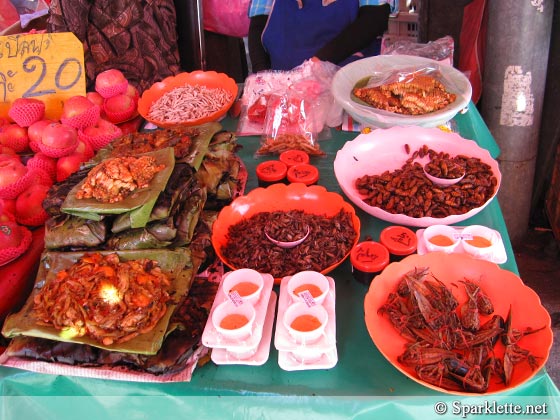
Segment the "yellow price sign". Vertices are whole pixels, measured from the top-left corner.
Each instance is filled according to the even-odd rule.
[[[18,98],[33,98],[42,100],[46,107],[46,118],[58,120],[61,114],[64,101],[71,96],[80,95],[85,95],[86,89],[83,45],[73,33],[21,34],[0,36],[0,117],[8,118],[8,111],[13,101]]]

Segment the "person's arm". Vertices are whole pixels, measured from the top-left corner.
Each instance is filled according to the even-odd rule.
[[[251,17],[248,38],[248,44],[249,54],[251,62],[252,72],[256,73],[260,71],[270,69],[271,65],[269,56],[262,43],[261,37],[268,19],[268,15],[258,15]]]
[[[360,7],[356,20],[348,26],[337,36],[331,41],[316,52],[315,57],[323,61],[328,61],[333,63],[337,63],[371,44],[377,37],[382,35],[388,29],[388,20],[390,12],[390,8],[389,3],[377,6],[364,6]]]

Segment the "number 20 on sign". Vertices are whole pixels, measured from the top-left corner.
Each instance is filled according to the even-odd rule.
[[[0,36],[0,117],[7,118],[8,112],[12,102],[18,98],[33,98],[41,100],[45,103],[46,109],[45,118],[56,120],[60,118],[64,101],[71,96],[80,95],[85,95],[85,77],[83,45],[73,33],[23,34]]]

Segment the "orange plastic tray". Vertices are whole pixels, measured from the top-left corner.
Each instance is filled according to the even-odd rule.
[[[461,305],[467,298],[463,288],[458,281],[468,278],[477,281],[492,301],[495,309],[494,313],[506,318],[511,304],[513,328],[524,330],[529,327],[535,329],[545,326],[543,330],[523,337],[519,342],[519,346],[531,352],[536,358],[539,367],[533,370],[525,361],[514,366],[512,378],[508,387],[494,375],[485,395],[497,393],[517,387],[532,378],[548,359],[553,340],[550,315],[543,306],[537,293],[523,283],[520,277],[509,271],[501,269],[498,265],[463,254],[449,254],[435,252],[423,255],[414,254],[399,262],[390,264],[385,270],[372,281],[364,302],[365,320],[368,331],[374,343],[387,360],[400,371],[413,380],[427,387],[446,393],[460,395],[482,395],[477,393],[451,391],[422,381],[416,375],[413,368],[400,364],[396,358],[404,352],[406,341],[392,325],[388,319],[377,312],[385,302],[389,293],[394,292],[403,275],[416,267],[429,267],[430,271],[450,289]],[[496,356],[503,357],[504,347],[500,342],[495,346]],[[486,320],[489,316],[483,318],[482,322]]]
[[[222,209],[213,225],[212,238],[212,243],[217,254],[224,263],[233,269],[244,268],[233,266],[224,256],[221,250],[227,243],[227,235],[229,227],[258,213],[279,211],[302,210],[310,214],[324,215],[328,217],[336,215],[341,209],[351,214],[356,237],[354,245],[358,242],[360,234],[360,221],[355,212],[353,206],[343,200],[342,196],[336,193],[327,191],[323,186],[307,186],[301,183],[295,183],[287,185],[278,183],[265,188],[256,188],[244,196],[236,198],[231,204]],[[325,268],[321,272],[325,274],[331,271],[343,262],[350,253],[350,250],[341,260]],[[277,284],[282,279],[276,279]]]
[[[236,99],[238,91],[238,87],[235,81],[224,73],[220,73],[213,71],[198,71],[180,73],[174,76],[170,76],[159,82],[154,83],[150,88],[144,91],[137,105],[138,111],[143,118],[152,123],[160,127],[171,127],[179,125],[190,126],[198,125],[218,120],[225,115]],[[149,111],[152,104],[166,93],[171,91],[176,88],[185,86],[187,85],[202,85],[208,88],[223,88],[230,92],[232,98],[222,109],[202,118],[188,120],[178,123],[163,122],[149,118]]]

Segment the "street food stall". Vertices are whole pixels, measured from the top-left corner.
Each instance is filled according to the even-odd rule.
[[[19,271],[11,280],[24,285],[17,303],[3,321],[4,352],[0,356],[0,387],[3,418],[141,418],[174,416],[252,418],[362,418],[379,417],[422,418],[480,415],[503,418],[520,413],[558,419],[560,393],[544,368],[552,346],[551,319],[536,293],[522,282],[496,193],[502,180],[496,159],[501,152],[472,101],[469,81],[451,67],[426,58],[394,55],[368,58],[339,69],[323,68],[316,79],[317,63],[305,62],[299,73],[284,74],[298,95],[277,98],[254,86],[278,85],[278,74],[253,75],[241,86],[224,74],[211,71],[182,72],[155,83],[138,96],[118,71],[100,72],[94,88],[103,100],[73,90],[47,108],[60,122],[47,124],[40,136],[0,162],[23,176],[0,187],[7,220],[1,220],[5,237],[19,224],[36,236],[23,250],[23,239],[11,246],[0,271],[6,273],[26,256],[33,269]],[[395,89],[411,89],[410,65],[431,79],[414,79],[438,88],[447,102],[437,109],[409,115],[368,103],[397,70],[406,76]],[[24,121],[40,104],[11,100],[3,110],[12,125],[31,127],[46,115]],[[19,198],[33,183],[43,185],[42,214],[27,218]],[[90,144],[78,166],[57,165],[59,160]],[[60,86],[71,86],[64,69],[82,63],[63,61],[54,76]],[[342,123],[329,127],[323,111],[334,104]],[[265,115],[280,108],[289,119],[267,131],[276,120]],[[63,136],[63,125],[74,127],[77,132]],[[308,131],[289,132],[301,128],[303,110]],[[205,99],[194,105],[193,91]],[[127,170],[127,178],[112,175]]]

